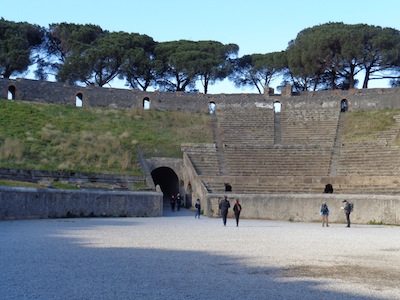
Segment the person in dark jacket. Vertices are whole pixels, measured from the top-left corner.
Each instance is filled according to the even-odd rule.
[[[181,208],[182,201],[180,193],[178,193],[176,197],[177,210],[180,211],[180,206]]]
[[[201,210],[201,206],[200,199],[197,199],[195,206],[196,210],[195,219],[197,216],[200,220]]]
[[[343,200],[342,203],[345,203],[345,206],[341,208],[344,209],[345,215],[346,215],[347,225],[346,227],[350,228],[350,215],[352,211],[352,204],[347,201],[348,200]]]
[[[226,225],[228,210],[230,207],[230,203],[227,198],[227,196],[225,196],[223,200],[219,203],[219,209],[221,210],[221,214],[223,219],[223,223],[225,227]]]
[[[170,199],[171,209],[173,211],[175,210],[176,200],[174,195],[172,194]]]
[[[239,199],[237,199],[234,204],[233,210],[234,212],[237,226],[238,228],[240,214],[242,209],[241,205],[239,203]]]

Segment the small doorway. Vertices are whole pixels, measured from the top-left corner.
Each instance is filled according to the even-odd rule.
[[[82,107],[83,105],[83,95],[82,93],[78,93],[76,96],[75,103],[76,101],[76,107]]]
[[[216,105],[215,102],[209,102],[208,106],[209,108],[209,112],[211,115],[215,113],[215,109]]]
[[[281,111],[281,103],[279,102],[274,102],[274,112],[276,113],[280,113]]]
[[[341,112],[346,112],[348,109],[348,101],[346,99],[342,99],[344,100],[341,100]]]
[[[8,90],[7,99],[10,100],[15,100],[15,96],[16,90],[15,86],[11,85],[12,86],[9,86]]]
[[[143,109],[145,110],[149,110],[150,108],[150,99],[147,97],[146,96],[143,100]]]

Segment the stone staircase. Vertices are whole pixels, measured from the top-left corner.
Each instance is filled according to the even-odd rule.
[[[329,176],[336,176],[338,166],[340,157],[341,141],[342,136],[343,132],[345,117],[345,112],[341,112],[343,113],[340,113],[335,137],[334,144],[333,149],[332,147],[331,161],[329,169]]]
[[[224,147],[221,141],[220,136],[218,133],[218,123],[215,114],[211,114],[211,120],[212,128],[213,132],[214,142],[216,146],[216,151],[218,162],[219,167],[220,175],[227,175],[227,170],[226,165],[223,148],[225,148]]]
[[[217,153],[216,144],[189,144],[181,146],[182,152],[186,152],[194,167],[198,175],[218,176],[222,174],[220,174],[220,167]]]

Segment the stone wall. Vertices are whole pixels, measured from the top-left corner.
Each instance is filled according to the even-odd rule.
[[[103,191],[95,191],[83,190],[79,191],[47,189],[21,188],[11,187],[0,187],[0,219],[20,219],[43,218],[87,217],[158,217],[162,216],[163,208],[163,197],[161,193],[151,192],[139,192],[115,191],[111,192]]]
[[[61,83],[23,79],[0,79],[0,98],[6,98],[11,87],[15,90],[14,100],[20,100],[40,102],[66,104],[75,106],[76,97],[79,93],[82,97],[83,106],[123,108],[127,109],[134,108],[144,109],[144,100],[150,101],[150,109],[172,111],[209,112],[209,103],[213,103],[220,108],[228,107],[232,108],[239,107],[264,107],[272,110],[274,102],[281,102],[282,109],[311,108],[340,108],[341,100],[348,100],[348,110],[376,110],[386,108],[400,108],[400,88],[355,89],[344,91],[340,90],[311,92],[292,93],[290,86],[284,88],[281,94],[194,94],[179,92],[145,92],[137,90],[96,87],[87,87],[73,86]]]
[[[351,216],[352,223],[359,224],[393,224],[400,225],[400,198],[396,196],[370,195],[363,195],[307,194],[287,194],[281,195],[277,194],[273,195],[249,194],[229,194],[228,197],[231,203],[231,208],[228,215],[230,218],[234,218],[232,207],[233,209],[234,200],[239,199],[242,206],[241,218],[276,220],[300,222],[319,222],[321,219],[319,212],[322,203],[326,202],[330,209],[329,222],[336,223],[346,223],[345,213],[341,208],[343,205],[342,201],[346,199],[354,204],[354,210]],[[207,199],[206,214],[211,217],[220,217],[220,212],[218,208],[218,204],[225,194],[208,194]]]
[[[73,172],[61,171],[46,171],[32,170],[12,169],[0,168],[0,178],[2,179],[37,183],[48,187],[53,182],[57,181],[74,185],[79,185],[83,186],[87,183],[103,183],[120,187],[121,188],[129,189],[133,183],[144,185],[146,184],[146,180],[144,176],[136,175],[101,174],[85,174]]]

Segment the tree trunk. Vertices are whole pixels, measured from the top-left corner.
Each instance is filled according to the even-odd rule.
[[[370,68],[366,68],[365,71],[365,75],[363,84],[363,88],[368,88],[368,84],[370,77]]]

